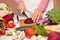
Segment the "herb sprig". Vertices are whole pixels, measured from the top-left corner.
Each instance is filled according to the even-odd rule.
[[[46,25],[42,24],[41,24],[37,26],[32,27],[35,29],[34,35],[35,34],[45,36],[47,35],[46,31],[44,27]]]

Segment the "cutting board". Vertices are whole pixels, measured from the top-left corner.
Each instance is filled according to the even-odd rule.
[[[33,26],[37,25],[35,22],[31,24],[27,24],[23,22],[26,20],[22,19],[24,20],[20,20],[20,23],[21,27],[28,26]]]

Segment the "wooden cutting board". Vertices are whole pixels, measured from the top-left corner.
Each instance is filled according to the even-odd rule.
[[[21,27],[27,26],[31,26],[38,25],[36,23],[28,24],[24,23],[25,20],[20,20],[20,23]]]

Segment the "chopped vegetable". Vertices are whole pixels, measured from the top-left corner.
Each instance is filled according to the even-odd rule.
[[[46,18],[42,19],[37,22],[37,24],[42,24],[43,23],[47,25],[50,25],[51,24],[49,19],[48,18],[47,16]]]

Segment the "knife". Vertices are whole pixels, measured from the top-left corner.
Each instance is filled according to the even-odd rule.
[[[24,11],[23,14],[24,15],[28,18],[29,18],[25,13]]]

